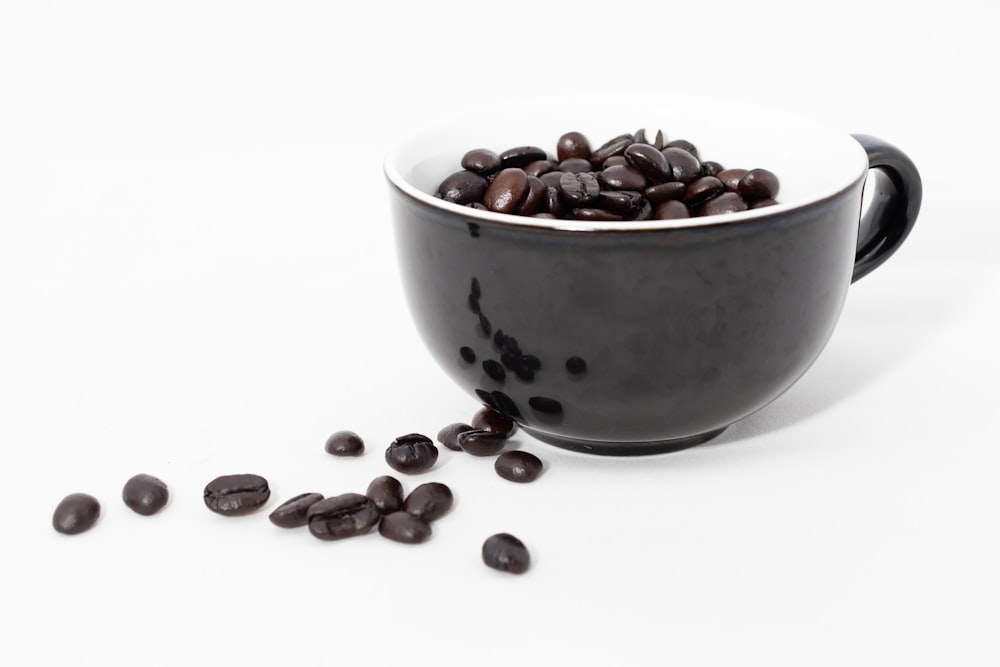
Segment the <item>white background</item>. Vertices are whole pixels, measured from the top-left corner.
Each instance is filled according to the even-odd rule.
[[[996,665],[999,579],[997,398],[998,243],[994,22],[971,2],[903,3],[627,2],[61,2],[0,0],[0,640],[0,664],[207,664],[408,664],[432,657],[445,664],[736,665]],[[434,366],[411,328],[398,283],[380,162],[395,136],[458,107],[506,106],[519,115],[518,98],[562,91],[605,97],[651,90],[730,96],[789,109],[853,132],[873,133],[906,149],[923,173],[926,197],[918,224],[901,252],[851,289],[839,327],[821,359],[789,393],[707,445],[668,456],[611,460],[564,452],[520,434],[514,443],[542,457],[548,470],[534,485],[516,486],[494,475],[489,461],[443,450],[435,470],[403,482],[444,481],[458,500],[423,546],[398,545],[376,535],[330,544],[270,525],[267,511],[295,493],[360,491],[387,469],[381,451],[395,436],[468,419],[478,406]],[[210,478],[232,472],[258,472],[272,481],[270,509],[236,520],[208,513],[199,496]],[[478,560],[484,537],[509,530],[527,542],[535,563],[522,578],[495,573]],[[49,520],[57,501],[74,490],[97,495],[104,511],[95,529],[73,538],[54,533]],[[161,476],[173,491],[170,505],[154,518],[133,515],[120,501],[121,485],[138,471]],[[369,442],[366,456],[336,460],[322,450],[327,434],[353,428]]]

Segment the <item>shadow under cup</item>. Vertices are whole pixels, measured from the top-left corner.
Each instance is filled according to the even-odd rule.
[[[511,415],[527,432],[548,443],[585,452],[627,455],[673,451],[703,442],[779,397],[811,366],[833,333],[850,283],[875,268],[899,246],[915,220],[922,192],[918,173],[904,153],[872,137],[841,134],[822,125],[772,110],[729,106],[713,111],[690,100],[659,100],[642,108],[567,113],[564,107],[536,108],[520,123],[486,115],[453,119],[411,137],[385,161],[401,276],[412,319],[428,350],[454,382],[484,403]],[[514,146],[535,145],[553,151],[558,137],[571,129],[585,133],[594,145],[640,126],[695,143],[702,158],[733,167],[770,169],[782,180],[777,206],[740,213],[669,221],[597,222],[546,220],[497,214],[446,203],[432,196],[440,181],[459,168],[463,153],[482,146],[498,152]],[[891,189],[867,195],[880,200],[859,227],[865,176],[872,167],[885,169]]]

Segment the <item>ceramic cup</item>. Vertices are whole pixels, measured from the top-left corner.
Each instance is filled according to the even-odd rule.
[[[555,99],[523,108],[476,112],[444,120],[397,143],[385,163],[400,274],[414,325],[436,362],[463,390],[511,416],[531,435],[554,445],[598,454],[629,455],[672,451],[707,441],[735,422],[766,406],[790,387],[818,357],[834,330],[850,284],[879,266],[899,247],[915,222],[921,199],[921,179],[911,160],[893,146],[868,135],[850,135],[785,112],[728,101],[661,97],[597,105]],[[584,132],[595,147],[614,136],[639,129],[693,142],[702,158],[730,167],[769,169],[781,179],[778,205],[732,214],[674,220],[595,222],[518,217],[459,206],[432,196],[441,180],[459,169],[463,153],[474,148],[504,149],[533,144],[554,153],[558,137],[571,130]],[[865,194],[864,216],[862,198],[866,177],[876,169],[886,176]]]

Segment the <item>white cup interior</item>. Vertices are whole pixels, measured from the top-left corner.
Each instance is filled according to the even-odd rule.
[[[385,159],[386,177],[409,195],[434,206],[459,208],[432,196],[442,179],[461,169],[461,157],[470,149],[487,148],[498,153],[516,146],[535,145],[555,156],[557,139],[570,130],[583,132],[595,148],[617,135],[645,128],[649,140],[661,129],[667,140],[686,139],[696,146],[701,159],[717,161],[727,168],[765,168],[775,173],[780,180],[779,205],[738,213],[668,221],[599,222],[537,219],[462,208],[463,213],[475,218],[510,224],[580,230],[657,228],[738,222],[825,199],[856,183],[869,167],[864,149],[848,134],[784,111],[732,101],[680,96],[626,97],[620,101],[595,103],[587,98],[561,97],[498,105],[472,101],[469,107],[486,107],[451,116],[400,141]]]

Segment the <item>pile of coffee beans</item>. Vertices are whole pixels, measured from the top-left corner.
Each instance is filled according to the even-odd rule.
[[[282,528],[306,528],[314,537],[324,540],[338,540],[367,534],[376,528],[382,537],[406,544],[423,543],[432,536],[431,524],[446,515],[454,505],[454,495],[450,487],[440,482],[429,482],[418,485],[405,495],[402,482],[390,475],[382,475],[372,480],[364,493],[348,492],[329,497],[317,492],[301,493],[283,502],[269,514],[270,523]],[[519,483],[535,481],[542,471],[543,463],[535,455],[519,450],[503,451],[517,426],[510,417],[490,407],[484,407],[473,415],[470,424],[454,423],[441,429],[436,438],[447,448],[480,457],[496,456],[494,468],[501,477]],[[220,475],[208,483],[203,490],[203,501],[208,509],[222,516],[235,517],[252,514],[264,507],[272,495],[266,477],[251,473]],[[433,467],[438,458],[438,450],[430,438],[417,432],[395,438],[386,449],[385,460],[393,469],[406,474],[422,473]],[[58,532],[71,535],[85,532],[95,525],[101,513],[100,502],[88,493],[72,493],[60,502],[52,517],[52,525]],[[157,513],[167,504],[169,493],[166,483],[153,475],[139,474],[127,480],[122,492],[123,502],[136,513],[147,516]],[[490,536],[482,546],[482,559],[487,566],[501,571],[519,574],[527,570],[530,560],[526,547],[516,537],[504,533]],[[352,431],[337,431],[327,439],[324,450],[335,456],[361,456],[365,451],[364,440]]]
[[[666,141],[661,130],[650,141],[644,129],[616,136],[594,150],[585,134],[574,131],[563,134],[558,140],[554,157],[538,146],[518,146],[499,153],[481,148],[468,151],[461,160],[461,169],[440,182],[436,196],[448,202],[501,213],[532,217],[600,221],[617,221],[684,218],[737,212],[776,204],[779,182],[775,174],[765,169],[727,168],[715,161],[702,161],[695,145],[684,139]]]

